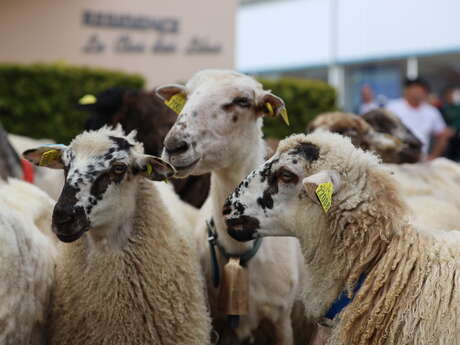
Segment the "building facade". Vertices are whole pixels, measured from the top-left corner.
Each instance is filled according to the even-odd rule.
[[[340,105],[348,111],[355,111],[359,101],[360,89],[365,84],[369,84],[381,99],[400,97],[402,80],[406,76],[422,76],[429,80],[437,93],[449,84],[460,84],[460,22],[457,17],[460,12],[460,1],[456,0],[283,0],[274,1],[245,0],[239,10],[237,20],[236,67],[243,72],[268,76],[290,75],[327,80],[339,90]]]
[[[143,0],[124,1],[120,0],[41,0],[37,1],[17,0],[2,0],[0,4],[0,62],[27,63],[64,61],[72,64],[121,70],[142,74],[146,79],[149,87],[165,83],[187,80],[193,73],[202,68],[234,68],[235,19],[238,2],[234,0],[219,1],[207,0],[184,1],[178,0],[159,1]]]

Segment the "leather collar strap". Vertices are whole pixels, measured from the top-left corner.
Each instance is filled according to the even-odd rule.
[[[263,238],[259,237],[255,239],[252,248],[240,254],[234,254],[228,253],[222,245],[218,242],[218,238],[214,221],[211,217],[211,220],[206,222],[207,226],[208,234],[208,239],[210,250],[211,261],[213,282],[214,287],[218,288],[220,281],[220,274],[215,247],[217,247],[222,256],[223,256],[227,259],[232,258],[239,258],[242,266],[246,266],[249,261],[255,256],[260,247],[262,243]]]
[[[350,299],[350,296],[349,298],[346,291],[344,291],[339,295],[325,315],[325,318],[333,320],[337,314],[339,314],[343,309],[349,305],[363,284],[366,278],[366,273],[363,272],[360,276],[356,285],[353,290],[353,293]]]

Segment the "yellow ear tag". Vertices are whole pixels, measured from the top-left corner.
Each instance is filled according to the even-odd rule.
[[[272,117],[273,115],[274,117],[274,111],[272,105],[268,102],[265,104],[267,108],[269,113],[268,112],[268,116]]]
[[[60,156],[60,152],[61,151],[52,149],[43,153],[42,154],[40,159],[39,166],[48,166],[52,161],[56,161]]]
[[[282,118],[288,127],[290,125],[288,116],[287,109],[285,108],[283,108],[280,113],[280,114]]]
[[[147,167],[147,172],[148,176],[151,176],[153,172],[153,168],[151,164],[147,164],[146,169]]]
[[[166,105],[178,114],[181,112],[186,102],[186,100],[185,95],[181,93],[177,93],[168,100],[166,101],[165,102]]]
[[[93,95],[89,94],[86,95],[79,99],[79,104],[84,105],[93,104],[97,102],[97,98]]]
[[[333,184],[330,182],[327,182],[319,184],[315,191],[318,198],[325,213],[327,213],[331,207],[333,190]]]

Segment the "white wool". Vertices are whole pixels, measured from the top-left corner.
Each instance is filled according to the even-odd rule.
[[[55,260],[57,252],[51,233],[51,215],[53,204],[52,200],[43,192],[34,186],[14,179],[9,179],[8,183],[0,183],[0,276],[2,277],[0,287],[0,325],[0,344],[44,344],[44,328],[54,274]]]
[[[222,213],[222,209],[225,199],[244,177],[262,162],[266,151],[261,129],[265,97],[275,97],[253,78],[233,71],[223,70],[204,70],[195,74],[185,85],[187,100],[181,114],[165,140],[166,146],[169,140],[189,139],[192,147],[180,157],[169,155],[170,163],[177,167],[190,165],[194,161],[198,162],[186,172],[180,171],[184,175],[199,175],[211,172],[211,190],[207,200],[201,209],[196,225],[195,234],[204,272],[207,278],[211,309],[216,327],[225,341],[229,341],[230,333],[235,333],[241,342],[243,339],[259,341],[256,331],[264,321],[268,321],[278,344],[289,345],[293,343],[291,312],[303,278],[303,261],[297,239],[286,239],[281,240],[265,239],[255,257],[248,263],[250,296],[249,301],[249,315],[241,317],[240,326],[233,331],[228,329],[225,315],[218,311],[217,302],[218,289],[213,287],[206,224],[212,218],[215,222],[220,244],[230,253],[241,253],[249,249],[253,244],[242,244],[230,238],[227,234]],[[247,106],[240,106],[233,101],[240,98],[247,100]],[[218,252],[221,273],[226,261]],[[163,157],[169,156],[164,152]]]

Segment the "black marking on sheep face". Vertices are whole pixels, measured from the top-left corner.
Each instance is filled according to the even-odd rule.
[[[264,211],[267,209],[272,209],[274,204],[274,202],[272,196],[273,195],[278,193],[278,181],[277,174],[275,173],[270,171],[267,177],[268,188],[267,189],[263,191],[263,195],[257,199],[257,203]]]
[[[63,190],[55,207],[53,214],[53,230],[61,241],[66,242],[71,242],[76,240],[82,236],[84,232],[88,231],[90,227],[90,215],[94,208],[103,198],[110,185],[115,184],[119,184],[124,180],[127,175],[134,174],[133,170],[130,171],[125,163],[129,151],[133,145],[123,138],[109,136],[114,145],[109,148],[107,152],[99,156],[92,157],[89,164],[72,169],[73,166],[76,161],[74,152],[70,149],[66,150],[63,161],[66,180]]]
[[[226,222],[228,234],[233,238],[239,241],[243,242],[252,240],[256,238],[257,234],[257,230],[260,226],[259,220],[253,217],[243,215],[237,218],[226,219]]]
[[[305,142],[296,146],[293,150],[288,153],[291,155],[300,155],[308,161],[314,161],[318,159],[319,157],[319,147],[316,145],[311,143]]]
[[[129,143],[126,139],[118,137],[113,136],[109,136],[110,139],[114,142],[116,146],[115,151],[129,151],[133,146],[133,145]],[[107,152],[110,153],[110,152],[111,151]]]
[[[66,183],[60,196],[54,208],[52,218],[52,230],[62,242],[72,242],[78,239],[89,229],[90,223],[83,207],[77,205],[78,200],[77,195],[80,191],[80,189],[71,185]]]
[[[266,178],[270,175],[272,166],[280,161],[278,160],[280,159],[274,159],[265,163],[263,168],[260,170],[259,174],[261,177],[261,182],[264,182]]]

